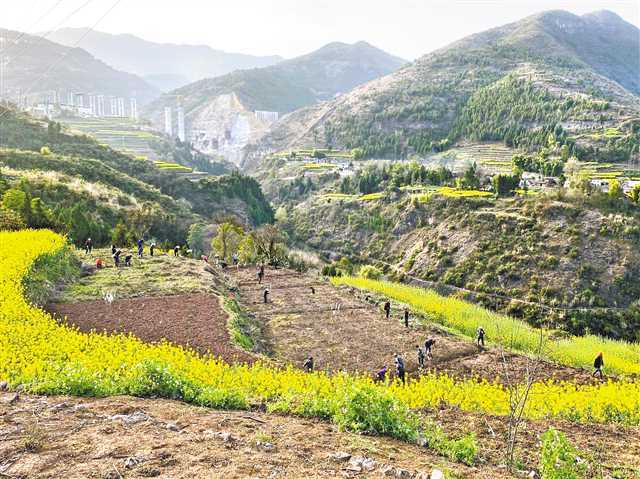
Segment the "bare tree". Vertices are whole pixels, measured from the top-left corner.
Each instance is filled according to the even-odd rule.
[[[522,368],[515,366],[513,359],[514,355],[507,353],[504,348],[500,349],[504,385],[508,395],[509,407],[506,442],[506,459],[509,467],[513,467],[515,463],[515,451],[519,433],[524,422],[524,417],[532,388],[535,382],[540,379],[543,362],[541,358],[546,338],[542,329],[540,329],[536,345],[529,355],[523,356],[524,364]],[[514,350],[515,339],[512,332],[509,344],[510,350]]]

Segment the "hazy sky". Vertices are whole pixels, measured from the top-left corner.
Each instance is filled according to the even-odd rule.
[[[150,40],[163,42],[201,44],[228,51],[265,55],[276,54],[290,58],[311,51],[331,41],[353,42],[364,40],[406,59],[412,59],[472,33],[513,21],[542,10],[563,9],[579,14],[602,9],[612,10],[629,22],[640,26],[640,0],[367,0],[119,0],[2,0],[1,27],[30,32],[40,32],[63,26],[85,27],[94,25],[114,4],[114,8],[95,29],[112,33],[131,33]]]

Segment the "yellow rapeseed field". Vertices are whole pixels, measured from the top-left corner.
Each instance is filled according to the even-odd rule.
[[[508,397],[501,385],[471,380],[456,380],[445,375],[429,375],[408,384],[376,385],[368,378],[342,374],[306,373],[292,368],[280,369],[260,365],[229,365],[211,357],[203,357],[189,350],[169,344],[150,345],[128,335],[87,334],[57,323],[53,318],[24,299],[22,282],[36,259],[42,255],[55,255],[65,247],[65,239],[51,232],[26,230],[19,232],[0,232],[0,378],[14,386],[21,384],[29,391],[38,393],[104,396],[120,394],[166,397],[217,408],[247,408],[257,404],[266,405],[268,410],[329,419],[347,429],[388,435],[409,440],[415,439],[421,428],[420,417],[411,410],[450,405],[469,411],[478,411],[500,415],[506,412]],[[533,418],[562,417],[577,421],[611,422],[640,424],[640,385],[630,382],[610,382],[582,388],[571,384],[537,384],[526,414]]]

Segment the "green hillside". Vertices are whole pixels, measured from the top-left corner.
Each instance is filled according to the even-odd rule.
[[[2,174],[2,194],[12,198],[10,210],[16,211],[23,221],[34,226],[49,226],[68,232],[77,241],[90,234],[99,244],[108,242],[113,228],[119,223],[125,224],[132,234],[143,234],[169,241],[184,241],[190,225],[196,222],[211,222],[220,217],[231,215],[243,223],[255,225],[272,221],[273,214],[256,180],[237,174],[193,180],[172,169],[159,167],[151,162],[131,157],[99,144],[88,136],[68,135],[58,123],[36,121],[11,109],[2,108],[3,121],[0,126],[0,170]],[[24,205],[37,199],[41,202],[37,208],[44,208],[37,220]]]
[[[580,158],[593,159],[625,160],[638,151],[640,106],[638,76],[640,65],[637,53],[640,49],[638,29],[613,14],[601,13],[580,17],[563,11],[551,11],[532,16],[521,21],[474,35],[428,55],[385,78],[371,82],[352,92],[331,102],[304,110],[284,119],[264,138],[262,145],[277,150],[293,146],[312,147],[363,148],[366,157],[405,158],[413,154],[425,155],[445,149],[463,140],[500,140],[511,146],[535,150],[546,145],[550,132]],[[604,131],[614,127],[620,134],[615,138],[605,138]]]

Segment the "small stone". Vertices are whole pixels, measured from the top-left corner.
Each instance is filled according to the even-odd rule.
[[[219,432],[214,431],[210,430],[206,430],[204,434],[207,436],[222,440],[224,442],[234,442],[235,438],[231,435],[231,433],[225,431]]]
[[[131,457],[127,458],[124,462],[124,467],[128,469],[130,469],[146,461],[146,458],[145,458],[141,456],[136,456],[138,457]]]
[[[272,443],[268,442],[264,442],[258,441],[257,444],[259,448],[266,452],[272,452],[275,448],[275,447]]]
[[[431,472],[430,479],[444,479],[444,475],[442,471],[438,469],[433,469]]]
[[[362,469],[366,471],[371,471],[375,469],[377,464],[374,460],[369,458],[365,458],[362,462],[361,465]]]
[[[147,421],[151,418],[148,415],[141,411],[135,411],[134,413],[128,414],[120,414],[114,415],[109,418],[112,420],[120,420],[127,424],[131,425]]]
[[[425,472],[419,472],[415,475],[414,479],[430,479],[430,474]]]
[[[11,394],[8,398],[5,399],[5,403],[10,404],[14,404],[18,402],[20,398],[19,394],[17,393],[13,393],[15,394]]]
[[[51,410],[57,412],[70,407],[70,404],[67,402],[63,402],[54,405],[50,407]]]
[[[165,426],[166,429],[172,431],[176,432],[180,432],[181,429],[180,428],[176,423],[167,423]]]
[[[352,455],[342,451],[341,452],[337,452],[329,455],[329,457],[332,461],[341,463],[342,462],[346,462],[350,460],[351,456]]]
[[[383,476],[391,477],[395,476],[396,472],[394,467],[390,465],[384,465],[380,470]]]
[[[409,471],[405,469],[397,468],[395,471],[395,477],[398,479],[411,479],[414,475]]]
[[[357,472],[364,471],[370,471],[375,469],[376,465],[375,461],[369,458],[358,456],[354,456],[349,460],[348,469]]]
[[[1,381],[0,384],[0,391],[7,391],[9,388],[8,382],[6,381]]]
[[[527,477],[530,479],[538,479],[539,477],[536,471],[535,470],[531,470],[528,474]]]

